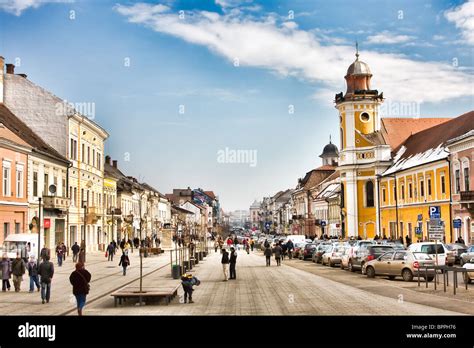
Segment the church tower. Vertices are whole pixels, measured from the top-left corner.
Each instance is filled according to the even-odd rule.
[[[356,43],[356,60],[349,66],[345,77],[347,88],[345,93],[336,94],[335,101],[335,106],[339,113],[340,131],[340,139],[339,170],[341,174],[341,193],[343,221],[343,232],[345,236],[354,237],[373,238],[379,229],[378,224],[377,197],[378,191],[376,174],[380,174],[387,168],[387,164],[390,159],[390,148],[379,141],[381,124],[379,114],[379,107],[383,101],[383,94],[371,88],[371,82],[372,74],[368,65],[359,59],[358,47]]]

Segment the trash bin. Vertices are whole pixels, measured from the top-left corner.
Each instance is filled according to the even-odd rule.
[[[193,258],[194,264],[198,264],[199,262],[198,255],[197,252],[194,256],[194,260]]]
[[[199,256],[199,260],[203,260],[203,253],[201,250],[198,254]]]
[[[172,278],[175,279],[179,279],[180,277],[181,269],[180,265],[173,265],[172,268]]]
[[[189,261],[185,261],[183,262],[185,270],[188,271],[186,270],[191,270],[192,268],[192,266],[190,262]]]

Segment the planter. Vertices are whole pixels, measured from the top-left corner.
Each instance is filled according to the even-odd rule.
[[[181,274],[181,269],[180,265],[173,265],[172,268],[172,278],[175,279],[179,279]]]

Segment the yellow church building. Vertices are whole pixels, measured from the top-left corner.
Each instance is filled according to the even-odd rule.
[[[347,88],[346,92],[337,94],[335,98],[336,108],[339,112],[341,150],[338,169],[341,179],[342,230],[345,237],[373,238],[377,235],[395,238],[404,238],[408,235],[412,241],[428,239],[428,224],[430,220],[430,211],[437,215],[445,227],[445,242],[451,242],[453,238],[452,230],[449,153],[445,145],[448,140],[466,133],[474,128],[474,113],[470,112],[455,118],[380,118],[379,109],[384,100],[383,94],[370,86],[372,76],[369,66],[360,60],[357,51],[356,59],[349,67],[345,77]]]

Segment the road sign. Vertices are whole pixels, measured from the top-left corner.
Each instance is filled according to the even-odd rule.
[[[436,219],[430,219],[429,223],[428,224],[428,236],[430,240],[443,240],[443,239],[445,235],[445,228],[444,223],[442,220]]]
[[[423,220],[423,216],[424,215],[420,214],[418,215],[418,219],[416,220],[421,221]]]
[[[454,219],[453,222],[453,227],[456,228],[461,228],[462,222],[462,220],[460,219]]]
[[[441,219],[441,211],[440,206],[430,206],[429,209],[429,215],[430,219]]]
[[[415,234],[417,235],[421,235],[422,233],[422,231],[420,227],[415,227]]]
[[[327,223],[326,222],[325,220],[321,220],[320,225],[323,227],[325,227]]]
[[[444,237],[444,233],[429,233],[429,238],[430,240],[434,240],[443,241]]]
[[[270,228],[270,222],[266,222],[265,224],[265,228],[268,229]]]

